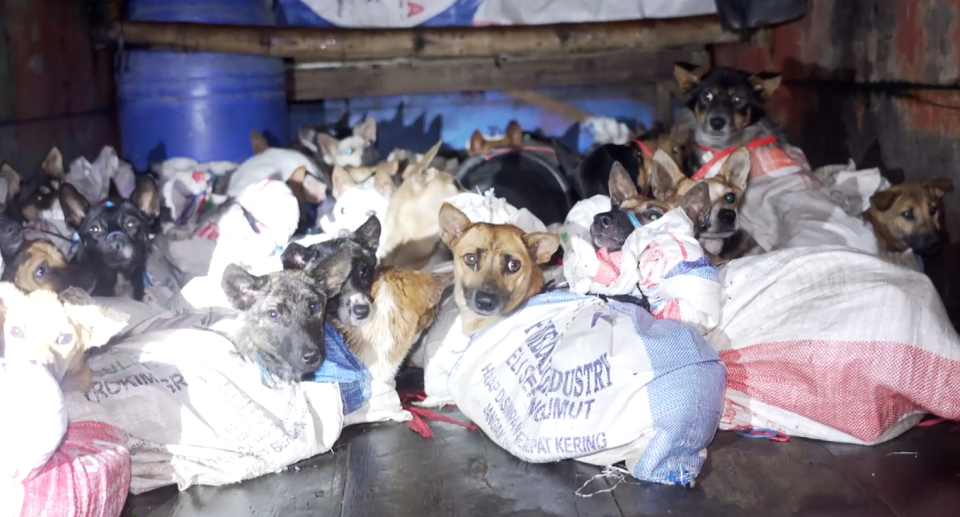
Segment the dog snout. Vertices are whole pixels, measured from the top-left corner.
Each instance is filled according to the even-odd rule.
[[[612,216],[608,213],[602,213],[596,215],[593,222],[601,228],[609,228],[613,224],[613,220]]]
[[[366,318],[370,315],[370,306],[366,304],[360,305],[354,305],[352,308],[352,312],[354,317],[359,320],[362,320]]]
[[[128,240],[126,235],[119,231],[115,231],[106,236],[106,241],[108,244],[109,249],[120,251],[127,245]]]
[[[301,359],[306,366],[310,367],[319,365],[321,358],[321,354],[318,348],[310,347],[301,350]]]
[[[927,255],[935,253],[939,249],[941,242],[940,236],[936,234],[922,234],[907,240],[907,244],[917,253]]]
[[[727,121],[724,117],[714,116],[709,119],[709,124],[710,128],[716,131],[720,131],[724,129],[727,125]]]
[[[721,209],[718,213],[718,219],[721,223],[730,224],[735,223],[737,215],[735,211],[730,209]]]
[[[499,303],[499,298],[496,292],[482,291],[477,290],[474,295],[474,304],[477,310],[481,312],[490,313],[496,310]]]

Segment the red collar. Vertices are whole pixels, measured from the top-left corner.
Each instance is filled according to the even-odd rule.
[[[652,154],[642,141],[638,139],[633,140],[638,146],[641,150],[644,155],[649,158],[652,158]]]
[[[714,153],[714,156],[699,169],[691,178],[694,180],[702,180],[713,166],[719,161],[727,157],[739,148],[735,146],[719,151],[700,145],[702,150]],[[768,137],[758,138],[745,145],[751,152],[759,148],[777,142],[776,136],[766,136]]]

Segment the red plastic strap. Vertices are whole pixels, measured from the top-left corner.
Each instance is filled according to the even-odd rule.
[[[790,436],[772,429],[765,429],[755,428],[748,426],[738,426],[731,429],[731,430],[740,435],[749,438],[762,438],[778,442],[786,442],[790,440]]]
[[[638,139],[633,140],[638,146],[641,150],[643,154],[649,158],[652,158],[652,154],[642,141]]]
[[[414,391],[401,393],[399,395],[403,409],[409,411],[414,418],[405,424],[424,438],[431,438],[433,434],[425,419],[434,420],[460,426],[472,430],[477,430],[480,428],[473,424],[459,421],[446,416],[424,408],[413,406],[411,402],[425,400],[426,396],[424,390],[418,390]]]
[[[700,145],[700,149],[715,153],[713,157],[698,170],[690,179],[699,180],[703,179],[712,167],[720,160],[728,156],[738,149],[738,147],[731,147],[721,151],[717,151]],[[759,138],[752,141],[746,146],[751,152],[759,148],[776,142],[776,137],[772,136]]]

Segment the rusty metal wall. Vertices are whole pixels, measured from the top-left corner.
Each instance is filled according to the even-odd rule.
[[[809,15],[802,20],[756,35],[751,43],[717,46],[713,55],[715,64],[751,70],[775,70],[783,73],[784,85],[771,104],[771,110],[783,125],[792,142],[801,146],[814,166],[830,163],[843,163],[852,157],[860,167],[878,166],[891,181],[921,181],[947,175],[960,189],[960,0],[811,0]],[[960,321],[960,285],[954,272],[960,264],[960,196],[956,192],[945,199],[947,225],[953,245],[928,262],[928,270],[956,321]]]
[[[112,56],[109,50],[95,50],[91,39],[84,1],[78,0],[0,0],[0,27],[4,34],[0,41],[0,161],[9,162],[23,174],[32,174],[52,146],[59,146],[67,162],[82,154],[93,160],[104,144],[118,146],[118,134],[115,116],[115,93],[113,81]]]

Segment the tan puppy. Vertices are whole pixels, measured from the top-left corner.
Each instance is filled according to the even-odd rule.
[[[356,167],[348,169],[338,165],[334,166],[332,174],[332,192],[335,199],[340,199],[346,192],[369,181],[373,189],[389,200],[396,189],[396,181],[399,165],[398,161],[385,161],[374,167]]]
[[[482,134],[479,130],[475,130],[471,136],[468,149],[470,154],[480,154],[496,148],[505,147],[522,147],[524,142],[524,138],[521,126],[515,121],[510,121],[502,138],[489,139]]]
[[[749,148],[741,147],[731,154],[724,163],[716,176],[701,180],[693,180],[683,175],[678,166],[667,154],[659,150],[655,153],[648,172],[654,197],[678,207],[684,195],[701,182],[708,185],[711,205],[703,226],[697,237],[704,250],[724,261],[741,257],[756,245],[752,238],[740,227],[738,209],[747,185],[751,164]]]
[[[460,310],[464,335],[471,336],[507,316],[524,302],[541,291],[545,276],[539,266],[548,262],[559,247],[558,234],[543,232],[526,233],[512,225],[496,225],[485,223],[471,223],[468,217],[452,205],[444,203],[439,214],[441,237],[454,253],[454,298]]]
[[[863,217],[872,224],[881,251],[901,252],[911,248],[916,254],[927,255],[935,253],[941,245],[943,230],[941,221],[942,199],[945,194],[953,192],[954,188],[952,180],[945,178],[939,178],[923,183],[908,182],[897,185],[883,191],[878,192],[871,197],[871,206]]]
[[[380,270],[371,290],[374,308],[369,321],[357,326],[335,324],[350,348],[369,369],[374,378],[386,382],[394,379],[401,365],[422,332],[432,324],[437,314],[443,290],[452,280],[452,274],[430,273],[408,269],[387,267]]]
[[[3,273],[3,281],[12,282],[20,289],[28,293],[40,290],[47,290],[58,293],[72,286],[78,287],[88,291],[92,290],[96,281],[96,275],[90,269],[77,265],[67,263],[59,248],[45,240],[31,240],[25,242]]]
[[[463,190],[452,175],[439,171],[428,166],[441,147],[439,143],[428,151],[412,171],[408,169],[406,178],[390,199],[387,211],[383,222],[384,234],[378,254],[383,265],[416,269],[422,269],[436,252],[441,241],[439,223],[437,217],[443,202]]]
[[[89,390],[93,381],[93,373],[85,361],[85,353],[92,348],[103,346],[114,335],[126,326],[127,317],[110,310],[92,305],[77,305],[62,302],[54,292],[43,290],[25,294],[9,283],[0,283],[0,301],[3,313],[3,356],[10,360],[33,360],[47,368],[64,390]]]

